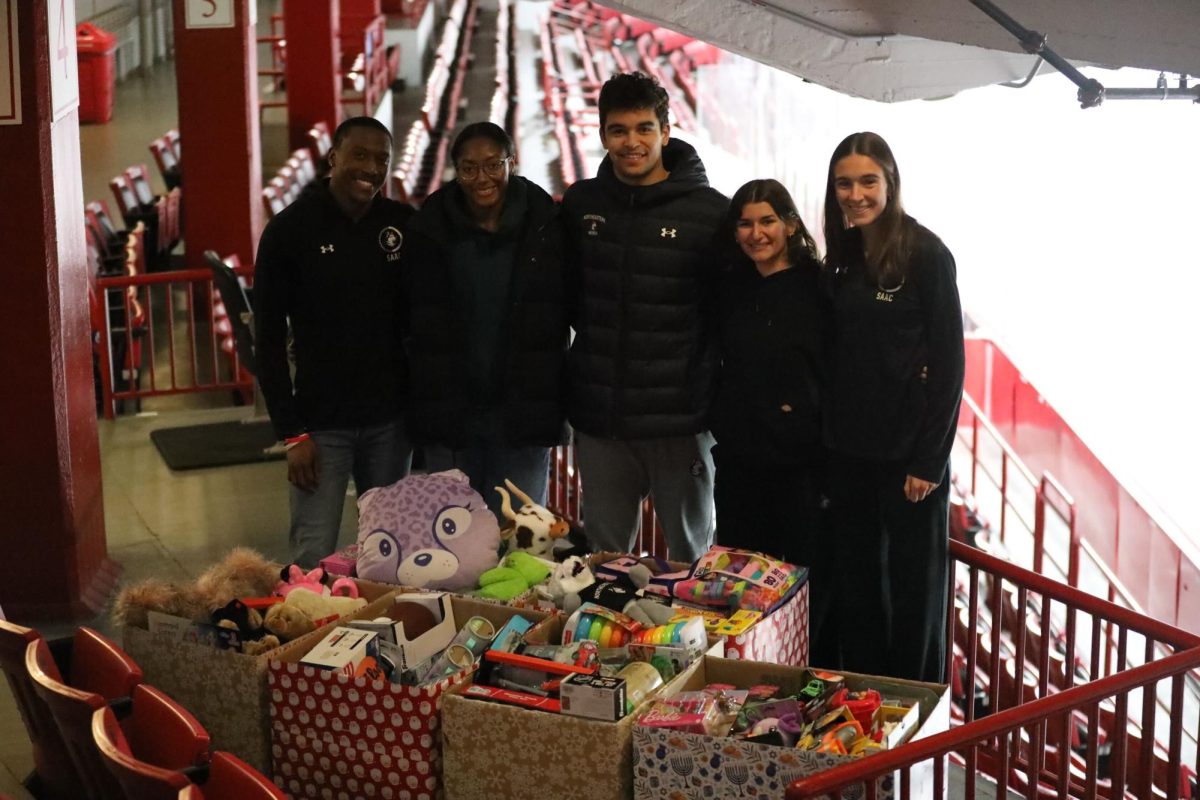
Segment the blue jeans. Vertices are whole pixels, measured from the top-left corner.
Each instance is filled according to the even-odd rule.
[[[508,478],[534,501],[544,506],[547,502],[550,447],[515,447],[485,442],[465,448],[455,450],[440,446],[425,447],[426,465],[429,472],[459,469],[468,476],[471,487],[481,494],[489,508],[497,517],[501,526],[508,522],[501,514],[502,499],[495,487],[504,485],[504,479]],[[513,505],[518,508],[522,502],[514,497]]]
[[[336,550],[349,477],[353,474],[356,490],[360,494],[371,488],[390,485],[406,475],[410,469],[412,449],[400,421],[365,427],[312,432],[318,455],[318,488],[310,493],[292,485],[290,492],[291,526],[289,536],[292,560],[305,569],[312,569],[323,558]]]

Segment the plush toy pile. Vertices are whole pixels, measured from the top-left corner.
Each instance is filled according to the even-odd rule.
[[[281,569],[250,548],[236,548],[191,584],[178,584],[152,578],[127,587],[117,595],[111,616],[116,625],[149,629],[149,612],[157,612],[201,626],[209,625],[237,634],[222,641],[246,654],[258,654],[312,631],[325,622],[354,612],[366,605],[353,581],[341,579],[326,587],[321,569],[306,572],[294,565]]]

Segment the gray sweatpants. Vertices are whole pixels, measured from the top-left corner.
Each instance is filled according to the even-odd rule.
[[[711,453],[714,440],[708,432],[678,437],[624,441],[599,438],[576,432],[576,449],[582,486],[583,515],[586,534],[593,549],[627,552],[632,548],[640,519],[641,503],[648,495],[653,497],[654,507],[662,526],[672,560],[691,562],[711,546],[715,529],[713,494],[714,468]]]

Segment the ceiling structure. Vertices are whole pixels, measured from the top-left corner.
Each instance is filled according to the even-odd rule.
[[[657,23],[845,93],[886,102],[945,96],[967,88],[1025,79],[1037,58],[1024,52],[1014,36],[968,0],[598,0],[603,5]],[[1164,70],[1176,81],[1179,73],[1200,77],[1200,0],[994,0],[999,7],[1023,27],[1046,36],[1048,46],[1075,65],[1128,66]]]

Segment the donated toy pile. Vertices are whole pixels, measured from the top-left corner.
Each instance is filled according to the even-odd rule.
[[[343,763],[393,745],[380,731],[348,740],[369,707],[415,709],[409,698],[420,698],[421,722],[393,715],[393,724],[406,732],[396,744],[395,779],[410,783],[411,797],[441,796],[439,724],[449,729],[452,719],[439,720],[446,695],[521,710],[520,723],[538,729],[549,716],[610,725],[622,752],[628,752],[633,728],[723,738],[832,756],[859,757],[895,746],[914,734],[927,714],[893,682],[872,687],[835,673],[805,668],[807,616],[807,569],[765,555],[715,545],[692,564],[662,562],[627,554],[589,553],[579,532],[508,483],[500,491],[507,525],[501,526],[460,472],[413,475],[361,496],[358,542],[326,558],[316,570],[270,564],[258,554],[239,548],[187,587],[154,580],[126,588],[114,609],[117,621],[141,645],[151,675],[162,651],[189,645],[195,662],[218,650],[257,660],[226,680],[247,682],[246,693],[264,696],[269,671],[270,702],[255,709],[219,707],[206,694],[189,695],[195,715],[215,730],[237,718],[249,761],[274,772],[276,783],[297,796],[309,796],[330,779],[353,797],[369,791],[350,767],[312,772],[312,759]],[[727,652],[745,658],[749,641],[759,641],[758,663],[743,662],[752,672],[734,682],[702,681],[706,663]],[[357,687],[362,709],[309,713],[341,695],[340,686]],[[658,796],[656,777],[637,784],[637,796]],[[635,783],[627,776],[616,782],[616,796],[631,796]],[[446,785],[470,786],[450,775],[447,766]],[[553,733],[544,747],[564,747]],[[228,662],[210,661],[217,675]]]

